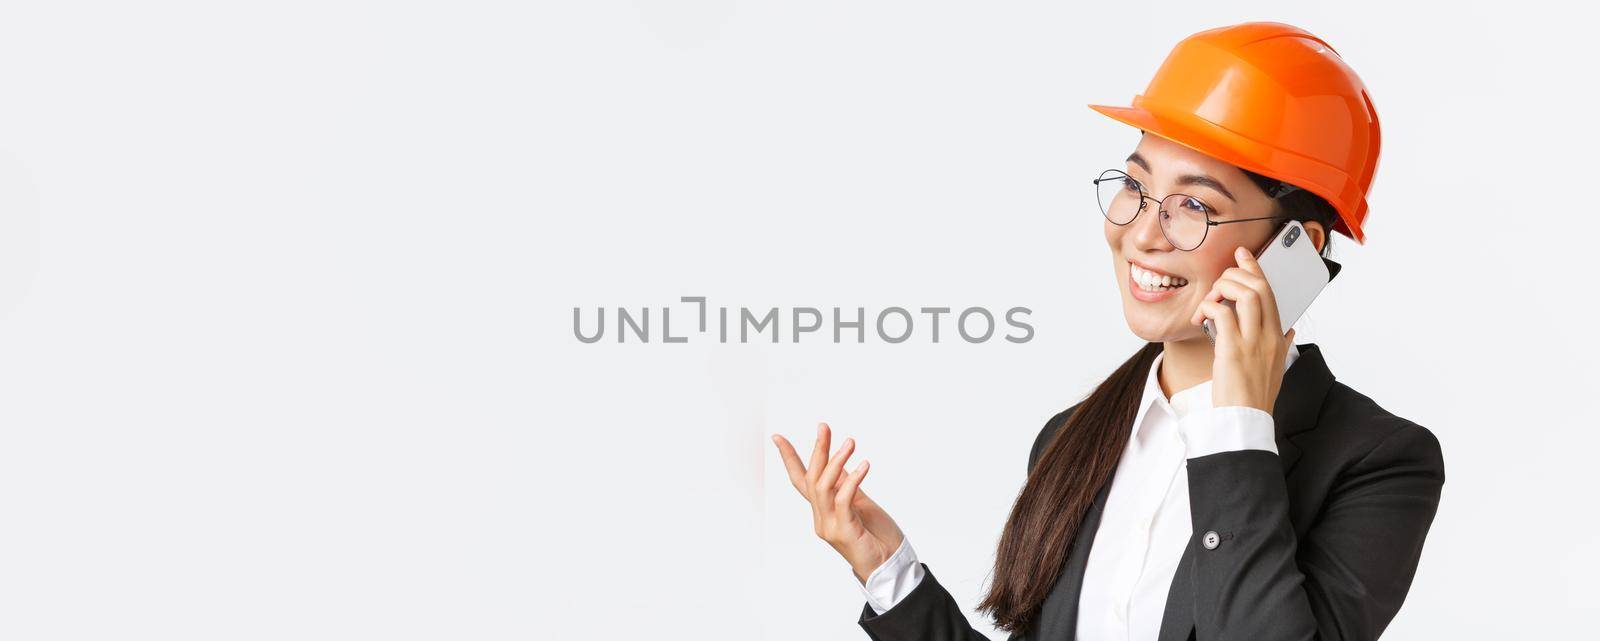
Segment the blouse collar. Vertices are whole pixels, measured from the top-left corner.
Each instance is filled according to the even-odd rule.
[[[1152,404],[1165,409],[1180,420],[1189,413],[1211,407],[1211,380],[1177,391],[1169,399],[1162,393],[1158,378],[1159,368],[1164,359],[1164,351],[1155,356],[1148,373],[1140,406],[1142,414],[1150,410]],[[1300,354],[1298,347],[1290,342],[1284,366],[1286,372]],[[1133,428],[1136,436],[1143,420],[1136,420]]]

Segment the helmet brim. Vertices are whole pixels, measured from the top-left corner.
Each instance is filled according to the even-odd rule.
[[[1283,153],[1197,117],[1168,116],[1140,106],[1118,106],[1089,104],[1090,108],[1110,118],[1249,171],[1292,184],[1312,192],[1337,206],[1341,201],[1338,194],[1326,186],[1269,169],[1265,160],[1273,153]],[[1364,234],[1357,229],[1353,229],[1346,223],[1352,213],[1340,211],[1340,217],[1331,230],[1351,238],[1359,244],[1364,244]],[[1360,204],[1364,215],[1365,201],[1363,197]]]

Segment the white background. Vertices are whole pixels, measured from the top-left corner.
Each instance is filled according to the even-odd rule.
[[[786,481],[767,435],[779,431],[808,447],[817,420],[828,420],[873,463],[866,487],[904,527],[922,556],[972,615],[1036,431],[1133,352],[1087,180],[1131,151],[1137,132],[1087,110],[1085,103],[1127,104],[1177,40],[1198,30],[1256,18],[1296,23],[1329,40],[1368,83],[1385,132],[1366,247],[1339,236],[1334,254],[1347,268],[1301,325],[1299,339],[1320,344],[1337,377],[1441,438],[1449,479],[1411,594],[1385,639],[1573,637],[1595,621],[1600,561],[1595,476],[1593,245],[1594,18],[1565,12],[1570,3],[1160,3],[688,2],[6,3],[0,10],[0,639],[859,639],[860,594],[845,562],[813,534],[808,508]],[[801,344],[582,344],[572,336],[572,308],[672,306],[681,295],[742,307],[1030,306],[1033,342],[931,343]]]

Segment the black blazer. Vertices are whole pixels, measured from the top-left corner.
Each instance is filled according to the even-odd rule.
[[[1400,608],[1414,576],[1426,536],[1436,512],[1445,475],[1437,438],[1426,428],[1396,416],[1334,378],[1315,344],[1305,344],[1285,375],[1273,412],[1278,455],[1261,449],[1221,452],[1187,460],[1193,533],[1174,576],[1159,634],[1160,641],[1205,640],[1362,640],[1378,638]],[[858,620],[873,641],[988,641],[971,626],[958,605],[924,562],[925,577],[906,598],[879,616],[866,604]],[[1075,639],[1079,597],[1092,536],[1071,548],[1063,571],[1031,629],[1010,635],[1010,641],[1070,641]],[[1077,405],[1052,416],[1034,441],[1028,464],[1030,474],[1044,448]],[[1110,482],[1105,483],[1085,517],[1080,532],[1097,532]],[[1207,532],[1217,532],[1214,550],[1202,544]]]

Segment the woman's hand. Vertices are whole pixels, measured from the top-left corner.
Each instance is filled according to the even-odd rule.
[[[870,466],[864,459],[851,474],[844,475],[843,465],[854,450],[854,441],[848,437],[831,459],[828,454],[831,429],[824,423],[819,423],[816,443],[808,465],[803,464],[792,445],[781,435],[773,434],[772,438],[780,452],[792,484],[811,505],[816,534],[836,550],[851,566],[859,580],[864,583],[871,572],[888,559],[905,538],[897,524],[859,488]]]
[[[1288,348],[1294,333],[1291,328],[1286,336],[1282,329],[1273,292],[1255,257],[1243,246],[1234,251],[1239,266],[1226,269],[1215,283],[1191,319],[1191,324],[1200,325],[1207,316],[1212,319],[1216,335],[1212,383],[1213,407],[1242,406],[1258,408],[1271,414],[1281,385]],[[1222,303],[1222,298],[1234,301],[1233,309]]]

